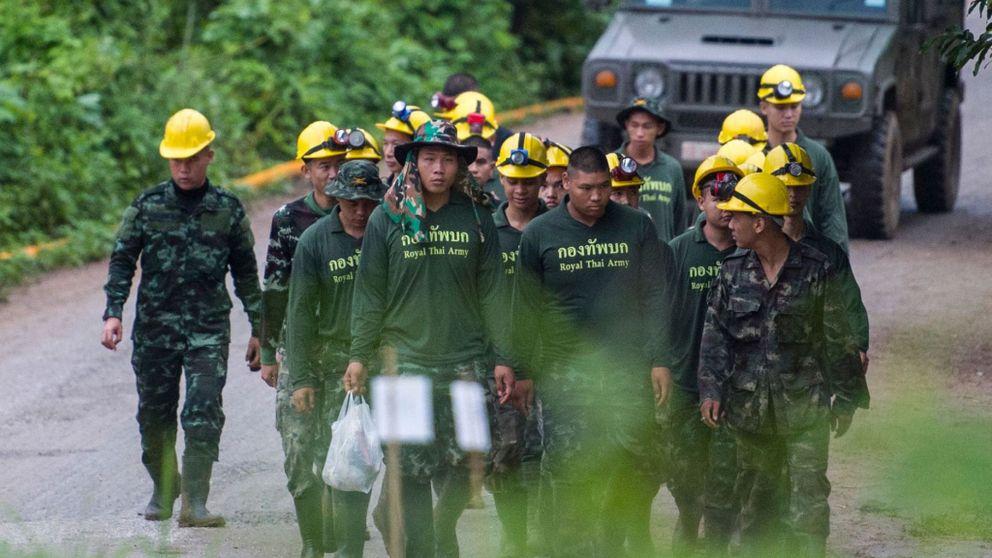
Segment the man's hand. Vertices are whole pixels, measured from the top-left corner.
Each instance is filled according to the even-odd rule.
[[[314,388],[310,387],[302,387],[293,392],[291,401],[294,409],[299,413],[303,414],[307,414],[311,412],[315,406],[316,392]]]
[[[502,365],[497,365],[494,369],[495,382],[499,404],[504,404],[509,401],[514,389],[516,381],[514,372],[510,367]]]
[[[364,395],[366,391],[366,386],[367,372],[363,364],[352,360],[349,364],[344,374],[343,381],[344,388],[346,392],[354,392],[359,395]]]
[[[116,351],[118,345],[121,341],[123,337],[123,329],[121,319],[114,317],[110,317],[105,320],[102,335],[101,344],[109,350]]]
[[[839,407],[835,402],[831,410],[831,428],[835,435],[835,438],[839,438],[848,431],[853,421],[854,409]]]
[[[250,337],[246,354],[245,359],[248,364],[249,369],[252,371],[259,371],[261,367],[260,359],[261,355],[259,338],[255,337]]]
[[[657,406],[663,405],[668,399],[670,395],[672,386],[672,379],[670,370],[666,367],[653,367],[651,371],[652,386],[654,392],[655,402]]]
[[[512,395],[510,401],[511,405],[525,416],[529,416],[532,410],[534,401],[533,380],[520,380],[515,383]]]
[[[859,355],[861,363],[863,370],[863,374],[867,375],[867,372],[870,360],[866,352],[864,351],[859,351]]]
[[[706,399],[701,402],[700,409],[702,420],[709,428],[713,429],[717,428],[720,420],[721,412],[721,406],[719,401],[710,399]]]
[[[260,375],[262,380],[271,387],[276,387],[277,384],[280,367],[278,363],[271,365],[261,365],[261,371]]]

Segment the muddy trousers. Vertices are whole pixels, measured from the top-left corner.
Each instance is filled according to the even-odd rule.
[[[219,345],[181,349],[162,348],[136,344],[131,359],[135,375],[138,395],[138,408],[136,417],[141,435],[142,461],[150,470],[159,470],[164,474],[176,471],[175,443],[177,435],[177,413],[180,396],[180,379],[185,373],[185,401],[180,417],[185,437],[185,458],[218,460],[218,446],[225,419],[222,407],[221,393],[226,382],[228,351],[228,345]]]
[[[742,554],[746,556],[780,556],[821,557],[825,554],[825,545],[829,530],[829,513],[828,498],[831,487],[826,475],[830,429],[828,420],[820,420],[802,431],[770,434],[735,432],[738,448],[740,468],[736,489],[741,497],[740,525]]]

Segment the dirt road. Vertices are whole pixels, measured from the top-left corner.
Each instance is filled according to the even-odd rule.
[[[106,262],[51,274],[11,293],[9,303],[0,307],[0,472],[0,556],[47,550],[54,556],[108,554],[119,556],[165,553],[193,556],[294,556],[299,548],[281,462],[281,446],[273,425],[273,392],[240,362],[248,335],[246,321],[236,302],[229,377],[225,395],[226,426],[210,506],[228,517],[226,530],[190,530],[146,522],[139,516],[151,488],[140,462],[129,340],[114,354],[98,344]],[[852,260],[872,320],[871,379],[873,410],[858,415],[852,433],[834,443],[830,476],[834,486],[831,552],[841,556],[991,556],[992,531],[968,527],[968,518],[987,522],[989,516],[970,507],[975,492],[992,485],[989,471],[992,455],[981,453],[992,446],[992,279],[992,195],[988,171],[992,163],[986,131],[992,127],[992,84],[987,76],[968,78],[964,115],[964,160],[958,209],[949,215],[925,216],[915,213],[908,174],[904,184],[904,217],[896,240],[885,242],[853,241]],[[498,541],[492,502],[485,510],[466,512],[460,527],[465,557],[494,556]],[[564,114],[525,127],[577,145],[580,117]],[[667,547],[674,512],[670,496],[663,490],[656,501],[655,529],[660,549]],[[937,483],[928,473],[932,470],[959,476],[966,486],[957,501],[965,510],[929,505],[960,486]],[[252,207],[259,259],[263,254],[268,218],[281,201],[264,201]],[[903,481],[920,488],[918,500],[902,500],[892,492]],[[975,432],[975,439],[954,445],[945,432]],[[375,530],[367,556],[384,556],[381,540]],[[956,423],[950,409],[964,406],[968,420]],[[931,449],[937,464],[913,459]],[[948,419],[949,430],[920,429]],[[126,327],[134,315],[131,305],[126,310]],[[976,460],[968,463],[969,451],[979,451]]]

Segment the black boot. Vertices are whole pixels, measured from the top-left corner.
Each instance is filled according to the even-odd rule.
[[[153,494],[143,514],[145,519],[151,521],[160,521],[170,519],[173,513],[174,503],[180,494],[180,478],[174,450],[168,451],[166,455],[160,458],[151,458],[145,466],[153,482]]]
[[[333,495],[334,519],[338,548],[335,558],[359,558],[363,556],[365,541],[367,540],[366,517],[370,499],[370,495],[362,492],[354,492],[334,490]]]
[[[301,558],[317,558],[322,557],[324,553],[322,540],[323,534],[322,518],[321,491],[318,487],[308,489],[301,497],[294,498],[294,505],[296,512],[297,520],[302,541]]]
[[[223,527],[226,523],[223,517],[211,514],[205,507],[209,492],[213,461],[208,458],[192,458],[184,455],[181,487],[182,497],[182,507],[179,518],[179,527]]]
[[[333,502],[333,489],[327,485],[323,485],[322,496],[322,545],[324,553],[332,553],[337,551],[338,545],[335,536],[335,512]]]

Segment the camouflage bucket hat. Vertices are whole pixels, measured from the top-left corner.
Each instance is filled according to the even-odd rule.
[[[473,146],[466,146],[459,144],[455,126],[449,122],[441,120],[433,120],[424,124],[418,132],[413,141],[399,145],[395,149],[395,158],[402,163],[406,161],[408,154],[422,147],[433,146],[449,148],[455,151],[458,156],[467,164],[474,162],[477,154],[477,148]]]
[[[380,177],[378,167],[368,160],[352,160],[342,164],[336,177],[326,185],[324,191],[326,195],[339,199],[349,200],[366,199],[374,201],[381,201],[386,190],[386,186]]]
[[[643,111],[664,123],[665,127],[664,131],[659,136],[659,138],[667,135],[671,128],[671,121],[661,108],[657,100],[653,99],[639,97],[632,100],[630,104],[618,113],[616,119],[621,128],[624,128],[627,120],[634,111]]]

